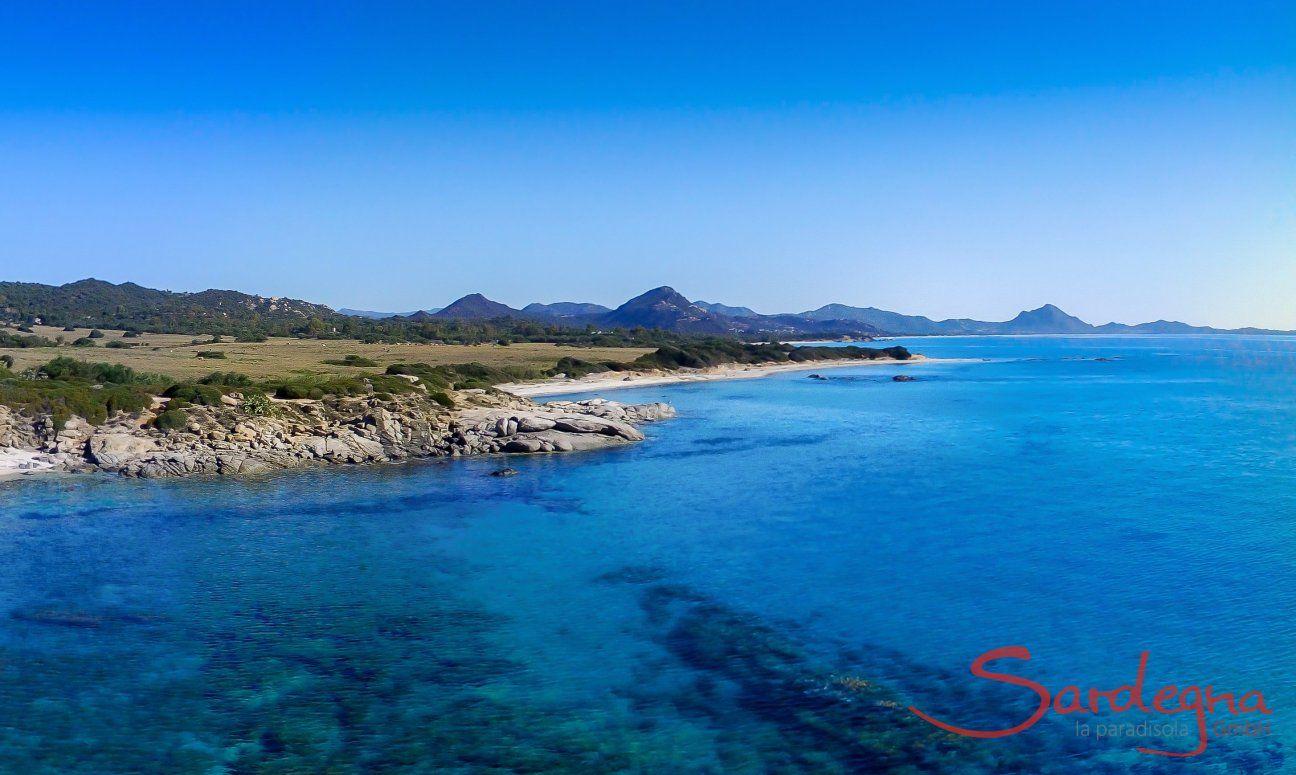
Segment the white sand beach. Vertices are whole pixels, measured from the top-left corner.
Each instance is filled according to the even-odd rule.
[[[34,473],[48,471],[56,466],[46,454],[16,448],[0,447],[0,481]]]
[[[759,364],[730,364],[701,369],[661,370],[624,372],[604,372],[573,379],[559,377],[539,382],[497,384],[498,389],[520,396],[529,397],[589,391],[600,391],[692,382],[759,378],[779,373],[799,371],[812,372],[841,367],[909,367],[933,361],[921,355],[915,355],[907,360],[880,359],[876,360],[830,360],[811,362]]]

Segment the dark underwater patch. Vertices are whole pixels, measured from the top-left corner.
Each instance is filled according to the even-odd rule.
[[[1209,763],[1162,760],[1133,752],[1132,746],[1078,738],[1069,724],[1048,717],[1020,736],[987,742],[948,734],[907,711],[911,704],[957,711],[956,719],[972,728],[1008,728],[1023,718],[998,695],[999,683],[987,691],[969,682],[966,674],[923,665],[894,650],[869,645],[838,649],[828,658],[813,655],[782,627],[722,604],[684,585],[646,581],[655,576],[634,565],[598,577],[601,582],[636,584],[651,638],[669,655],[647,658],[636,672],[636,683],[618,692],[646,715],[665,705],[679,715],[719,729],[742,730],[734,735],[718,735],[716,759],[738,769],[757,771],[989,773],[1173,773],[1214,771],[1223,765],[1230,772],[1264,772],[1282,764],[1284,751],[1278,743],[1244,751],[1213,740]],[[691,677],[663,680],[683,667]]]

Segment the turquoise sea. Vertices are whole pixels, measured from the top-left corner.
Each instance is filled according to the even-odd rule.
[[[824,369],[749,380],[615,391],[616,401],[670,400],[681,417],[648,427],[647,443],[605,453],[507,460],[521,475],[491,478],[501,459],[438,461],[380,468],[291,472],[262,479],[141,482],[98,477],[32,480],[0,485],[0,771],[18,773],[545,772],[1296,772],[1296,339],[1222,337],[936,338],[901,342],[945,362]],[[1189,751],[1197,742],[1191,716],[1050,714],[1025,733],[990,741],[946,735],[907,711],[909,704],[963,727],[1006,728],[1028,717],[1038,701],[1031,690],[971,677],[967,667],[979,653],[1010,644],[1028,647],[1033,659],[996,665],[1055,690],[1069,684],[1108,690],[1133,681],[1141,652],[1149,652],[1146,698],[1166,683],[1262,692],[1272,715],[1209,719],[1269,724],[1252,735],[1214,734],[1205,753],[1182,761],[1135,752],[1137,746]],[[1096,737],[1098,723],[1168,722],[1162,736]]]

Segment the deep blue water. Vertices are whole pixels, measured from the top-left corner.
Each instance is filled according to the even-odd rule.
[[[616,391],[616,401],[670,400],[681,417],[649,427],[647,443],[610,452],[507,460],[521,476],[487,477],[502,461],[481,459],[287,473],[263,479],[141,482],[96,477],[0,484],[0,771],[18,772],[598,771],[1125,771],[1296,772],[1296,525],[1296,340],[1275,338],[1032,338],[906,339],[912,350],[953,362],[823,369],[824,381],[793,372],[763,379]],[[1033,660],[999,665],[1055,689],[1070,683],[1107,689],[1132,681],[1140,652],[1150,651],[1147,698],[1166,682],[1264,693],[1271,733],[1251,739],[1215,737],[1204,755],[1182,762],[1132,752],[1151,741],[1077,738],[1072,717],[1051,716],[1027,732],[997,742],[944,737],[903,709],[911,702],[962,726],[1010,727],[1035,707],[1031,692],[971,678],[967,666],[978,653],[1009,644],[1029,647]],[[1155,747],[1190,749],[1195,740],[1179,737]]]

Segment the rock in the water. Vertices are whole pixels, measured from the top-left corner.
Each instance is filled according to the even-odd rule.
[[[517,476],[520,472],[510,467],[506,467],[492,472],[490,475],[496,477],[508,477]]]
[[[828,378],[822,375],[815,373],[808,375],[808,378],[816,380],[826,381]]]
[[[917,381],[915,377],[908,375],[901,374],[893,376],[892,380],[895,382],[910,382]]]

